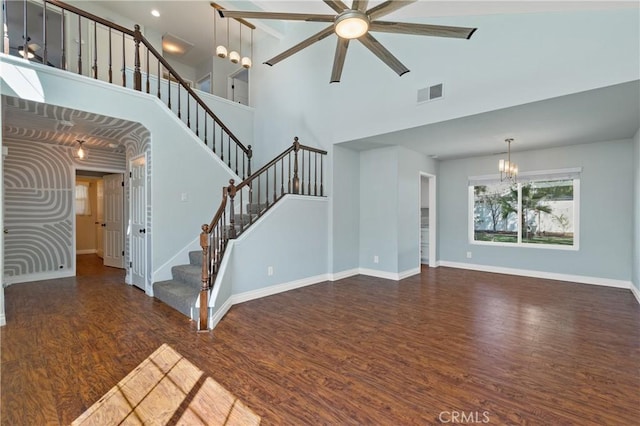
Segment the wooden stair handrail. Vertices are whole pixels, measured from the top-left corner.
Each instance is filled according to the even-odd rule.
[[[253,183],[258,180],[257,187],[260,192],[260,178],[265,174],[267,179],[266,192],[266,206],[262,214],[271,207],[284,196],[284,159],[294,153],[294,163],[292,169],[290,162],[287,170],[290,180],[293,169],[293,185],[291,180],[287,181],[288,193],[299,194],[304,194],[304,152],[313,153],[322,156],[326,155],[327,151],[299,144],[299,138],[295,136],[293,144],[269,162],[236,186],[233,178],[229,182],[229,186],[223,188],[223,199],[210,223],[202,225],[200,237],[203,257],[202,278],[202,286],[200,294],[200,305],[199,330],[206,330],[208,326],[208,293],[211,288],[221,262],[228,240],[236,238],[234,201],[236,194],[240,194],[240,205],[242,209],[242,188],[248,188],[251,195]],[[314,191],[311,191],[311,184],[308,180],[307,195],[317,195],[318,162],[316,158],[314,174]],[[210,249],[212,232],[224,240],[218,241],[213,238],[219,252],[215,254],[215,260],[211,260],[214,253]],[[274,185],[273,199],[270,204],[269,186],[268,182],[269,172],[274,167],[273,185]],[[281,180],[280,197],[277,196],[277,168],[280,163]],[[302,150],[302,188],[300,182],[298,162],[298,154]],[[320,165],[320,196],[324,196],[323,183],[322,159]],[[241,211],[240,233],[253,223],[249,212],[250,222],[245,226]],[[229,205],[229,224],[223,219]],[[310,159],[307,168],[308,175],[311,176],[311,164]],[[261,204],[258,192],[258,206]]]
[[[144,36],[137,30],[141,41],[145,46],[156,58],[170,74],[174,76],[176,79],[193,98],[216,122],[246,154],[249,154],[250,149],[240,142],[238,139],[215,114],[193,90],[179,75],[171,65],[164,59]],[[138,25],[135,26],[139,29]]]
[[[135,55],[133,63],[134,67],[134,89],[138,91],[142,91],[142,83],[141,66],[139,44],[141,43],[146,47],[148,52],[154,57],[177,83],[194,101],[215,123],[235,144],[246,156],[248,160],[247,165],[246,176],[251,176],[251,164],[252,152],[251,145],[245,146],[200,97],[196,93],[167,61],[144,36],[140,31],[140,26],[136,24],[133,31],[127,28],[83,10],[77,7],[58,0],[43,0],[45,3],[50,4],[89,20],[132,37],[135,44]],[[97,69],[94,68],[94,78],[97,78]],[[161,75],[157,75],[158,81],[161,79]],[[170,101],[169,96],[169,108],[171,108]],[[180,118],[180,110],[178,110],[178,115]],[[236,162],[236,174],[238,168]],[[149,63],[147,56],[147,66]],[[196,134],[198,133],[196,124]],[[190,123],[187,127],[191,128]],[[243,168],[243,174],[246,172]]]
[[[267,170],[275,165],[279,161],[283,159],[290,153],[296,151],[296,143],[299,150],[305,150],[324,155],[326,155],[327,151],[311,147],[305,145],[299,144],[298,137],[295,137],[293,145],[286,149],[280,154],[258,170],[248,177],[238,185],[235,188],[239,190],[249,185],[259,176]]]

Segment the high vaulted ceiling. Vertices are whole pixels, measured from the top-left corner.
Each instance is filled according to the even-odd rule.
[[[190,66],[198,65],[206,55],[210,55],[214,52],[213,37],[213,10],[209,0],[113,1],[90,1],[84,0],[71,2],[82,8],[92,4],[114,13],[114,17],[105,16],[116,20],[115,15],[127,17],[128,19],[160,34],[171,33],[195,45],[192,51],[178,60]],[[594,10],[632,7],[638,2],[584,1],[439,1],[420,0],[385,17],[390,20],[409,21],[413,18],[422,18],[442,16],[468,16],[494,14],[527,13],[572,10]],[[321,0],[276,1],[272,0],[237,1],[228,0],[216,2],[227,9],[240,10],[262,10],[272,12],[313,13],[333,13],[332,9]],[[289,24],[280,21],[248,20],[260,30],[275,36],[281,35]],[[230,25],[231,38],[238,37],[238,26]],[[160,11],[160,17],[152,17],[151,12],[152,8]],[[369,1],[371,7],[383,2],[380,0]],[[351,0],[345,0],[346,4],[351,5]]]

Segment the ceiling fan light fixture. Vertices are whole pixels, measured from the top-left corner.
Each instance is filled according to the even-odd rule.
[[[369,19],[364,13],[353,10],[349,10],[342,13],[336,18],[334,26],[336,34],[343,39],[356,39],[366,34],[369,28]]]
[[[236,51],[231,51],[229,54],[229,58],[232,63],[236,64],[240,62],[240,56],[238,52]]]

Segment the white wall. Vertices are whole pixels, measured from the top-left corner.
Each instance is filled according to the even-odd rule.
[[[582,167],[580,186],[580,235],[579,250],[558,250],[529,247],[511,247],[470,244],[468,238],[469,209],[468,202],[468,177],[496,173],[499,156],[492,156],[442,161],[438,178],[438,210],[440,237],[440,261],[468,264],[480,267],[495,267],[563,274],[571,276],[593,278],[600,281],[627,285],[631,279],[631,258],[633,219],[633,204],[628,189],[633,179],[632,144],[630,140],[620,140],[524,152],[519,152],[514,159],[522,172]],[[468,251],[472,252],[472,259],[465,258]]]

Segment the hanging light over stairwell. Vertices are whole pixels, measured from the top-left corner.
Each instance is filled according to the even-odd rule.
[[[232,63],[236,64],[240,62],[240,56],[241,56],[238,52],[234,50],[229,53],[229,58]],[[243,24],[239,23],[240,37],[240,51],[242,47],[242,25]]]
[[[246,56],[241,58],[241,64],[244,68],[248,69],[252,67],[252,61],[250,56]],[[250,47],[251,52],[251,56],[253,56],[253,30],[251,30]],[[241,38],[241,42],[242,44],[242,40]]]
[[[221,58],[226,58],[228,53],[227,48],[223,45],[217,45],[216,50],[216,55]],[[216,16],[217,12],[214,8],[214,45],[216,45],[216,36],[217,38],[216,31]],[[228,27],[228,17],[227,19],[227,45],[228,43],[229,38]]]

